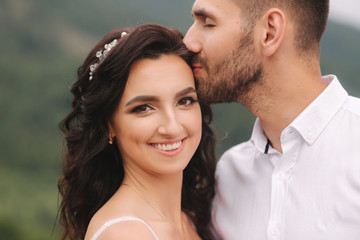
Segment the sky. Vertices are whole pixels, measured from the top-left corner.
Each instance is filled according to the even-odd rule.
[[[330,0],[330,13],[329,17],[331,20],[350,25],[360,30],[360,0]]]

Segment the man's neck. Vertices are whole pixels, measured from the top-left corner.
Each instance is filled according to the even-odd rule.
[[[297,116],[309,106],[320,94],[326,87],[326,84],[322,81],[321,76],[311,76],[295,77],[300,75],[287,76],[289,78],[266,79],[264,84],[256,86],[249,94],[253,100],[253,104],[247,105],[250,111],[260,119],[265,134],[270,141],[272,147],[282,153],[280,137],[283,130],[293,122]]]

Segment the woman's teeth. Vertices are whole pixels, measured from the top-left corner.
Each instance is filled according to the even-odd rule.
[[[179,142],[172,144],[152,144],[155,148],[160,150],[167,151],[171,151],[177,149],[181,146],[182,142],[183,141],[179,141]]]

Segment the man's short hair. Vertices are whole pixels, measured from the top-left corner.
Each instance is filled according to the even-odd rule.
[[[296,48],[301,52],[308,52],[319,48],[320,40],[325,30],[329,12],[329,0],[232,0],[238,4],[241,10],[241,15],[248,20],[249,27],[252,29],[257,21],[269,8],[274,7],[278,8],[284,11],[285,13],[294,24],[296,35],[294,36]]]

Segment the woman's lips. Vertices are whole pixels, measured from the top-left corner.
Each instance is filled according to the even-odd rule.
[[[157,149],[164,151],[170,151],[178,149],[181,145],[182,144],[182,140],[172,143],[161,143],[153,144],[151,145]]]
[[[160,153],[169,156],[173,156],[179,154],[184,148],[184,146],[186,139],[185,137],[184,139],[171,142],[161,143],[151,143],[150,145]]]

